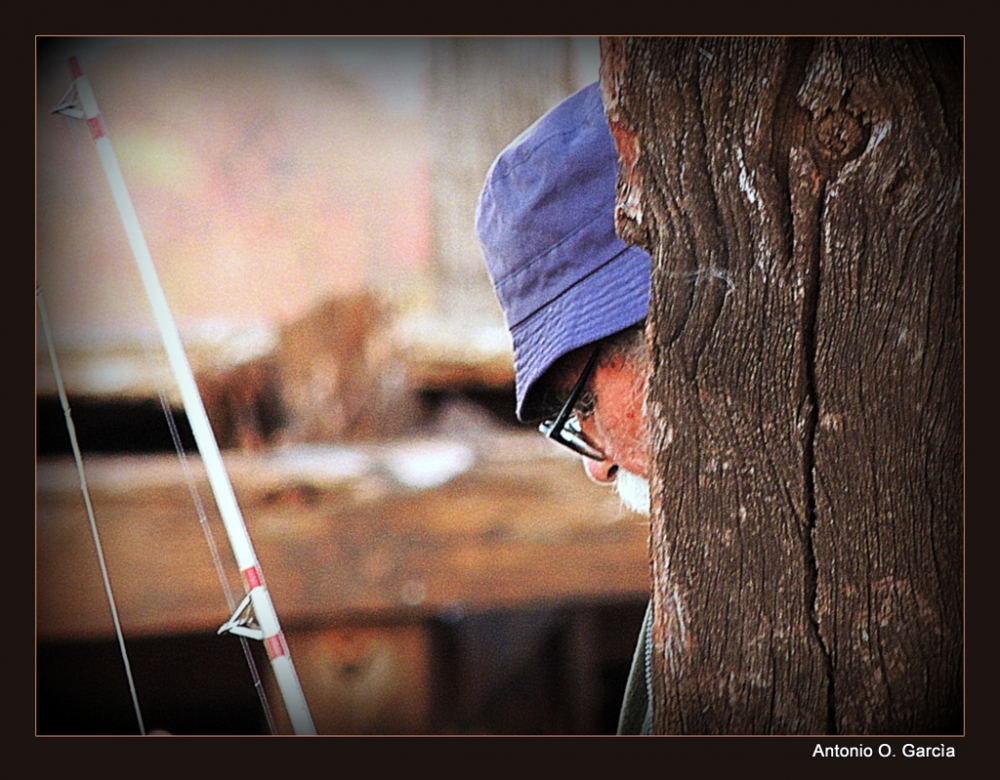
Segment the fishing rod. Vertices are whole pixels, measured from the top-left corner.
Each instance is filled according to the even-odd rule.
[[[234,613],[218,630],[218,634],[227,633],[263,641],[293,730],[296,734],[313,735],[316,731],[256,556],[175,323],[164,294],[115,154],[103,123],[90,82],[75,56],[68,60],[72,84],[52,112],[85,120],[90,129],[160,331],[161,338],[181,394],[182,403],[205,468],[224,526],[247,592]]]

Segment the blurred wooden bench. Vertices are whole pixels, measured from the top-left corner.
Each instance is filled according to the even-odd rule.
[[[434,617],[549,604],[592,603],[645,598],[649,588],[647,521],[623,510],[613,492],[588,482],[578,461],[531,432],[513,432],[470,443],[446,439],[423,439],[356,447],[298,447],[253,454],[227,453],[225,463],[317,724],[323,733],[425,733],[429,727],[430,648],[425,623]],[[230,615],[180,460],[172,454],[136,457],[86,457],[86,476],[125,637],[213,633]],[[63,457],[39,461],[37,480],[37,641],[62,642],[110,637],[113,629],[74,462]],[[188,463],[233,594],[241,599],[243,588],[198,458],[189,456]]]

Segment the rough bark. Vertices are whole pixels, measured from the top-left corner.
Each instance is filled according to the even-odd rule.
[[[654,259],[648,330],[654,363],[649,402],[654,450],[651,549],[654,584],[654,723],[659,733],[953,733],[962,731],[962,445],[962,51],[959,39],[870,38],[602,39],[602,92],[621,160],[616,224],[623,237],[648,249]]]

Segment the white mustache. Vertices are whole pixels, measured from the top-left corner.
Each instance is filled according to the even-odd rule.
[[[648,481],[635,474],[620,468],[615,479],[615,488],[622,502],[628,509],[647,516],[650,514],[650,491]]]

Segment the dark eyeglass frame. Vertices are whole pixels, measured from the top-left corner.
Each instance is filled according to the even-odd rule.
[[[556,417],[542,422],[539,426],[539,430],[546,438],[563,445],[575,452],[586,457],[597,460],[604,460],[604,454],[586,440],[573,410],[597,362],[599,349],[595,349],[573,387],[567,400]]]

